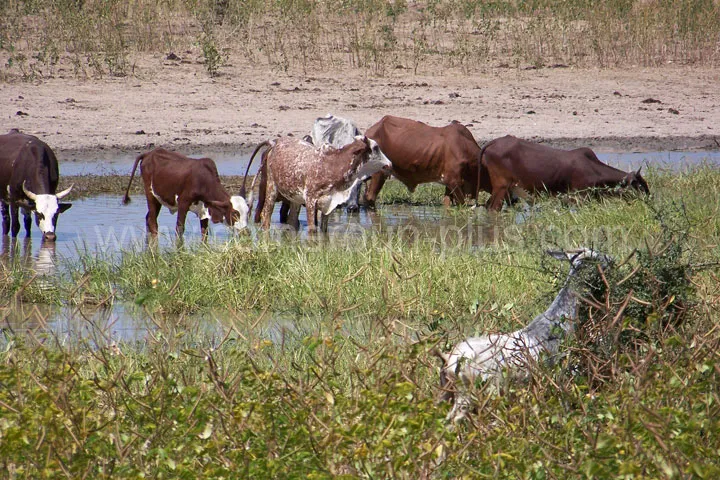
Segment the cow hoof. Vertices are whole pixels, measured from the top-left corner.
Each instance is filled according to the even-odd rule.
[[[355,205],[351,205],[353,206],[348,206],[346,209],[347,213],[359,213],[359,206]]]

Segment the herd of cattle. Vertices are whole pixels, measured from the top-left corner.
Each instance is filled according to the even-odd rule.
[[[445,127],[433,127],[418,121],[386,115],[362,135],[353,121],[329,115],[316,119],[311,135],[301,139],[284,137],[260,143],[251,157],[245,177],[258,153],[262,150],[259,170],[248,193],[245,181],[238,195],[231,196],[222,185],[214,162],[209,158],[194,159],[160,148],[140,155],[135,162],[124,200],[128,203],[130,186],[139,163],[148,205],[146,224],[149,235],[158,233],[157,217],[163,205],[177,214],[176,233],[183,235],[187,212],[194,212],[200,220],[202,233],[206,233],[209,222],[224,223],[239,231],[246,228],[253,204],[253,190],[258,189],[258,203],[254,219],[268,229],[276,202],[282,202],[280,221],[287,222],[292,216],[297,229],[297,212],[302,205],[306,206],[308,231],[315,231],[319,211],[321,230],[326,231],[328,216],[338,205],[347,204],[348,210],[358,210],[361,184],[368,180],[363,203],[369,208],[374,208],[377,197],[388,176],[393,175],[412,191],[421,183],[436,182],[445,185],[444,205],[463,205],[469,200],[477,201],[480,189],[491,194],[485,205],[489,210],[500,210],[505,202],[511,203],[521,196],[536,192],[558,193],[593,188],[608,190],[632,188],[649,194],[649,187],[639,172],[624,172],[600,162],[592,150],[585,148],[565,151],[507,136],[490,141],[481,148],[465,125],[454,121]],[[26,233],[30,235],[33,211],[44,240],[54,241],[57,216],[72,205],[60,201],[73,187],[56,193],[59,177],[57,158],[49,146],[39,139],[14,129],[0,137],[0,195],[4,235],[18,236],[22,211]]]

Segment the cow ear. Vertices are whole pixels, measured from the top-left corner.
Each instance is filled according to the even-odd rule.
[[[211,217],[212,223],[219,223],[223,222],[227,208],[231,206],[230,202],[216,201],[208,201],[210,202],[205,202]]]
[[[62,202],[58,204],[58,213],[62,213],[71,208],[72,204],[73,203],[71,203]]]
[[[356,142],[362,142],[361,145],[357,145],[357,146],[353,148],[353,154],[357,154],[371,151],[370,139],[369,139],[363,135],[359,136],[356,136],[355,139]]]

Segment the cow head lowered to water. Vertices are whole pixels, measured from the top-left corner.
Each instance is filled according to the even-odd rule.
[[[310,232],[315,230],[315,211],[322,213],[321,230],[327,231],[327,217],[337,206],[347,200],[356,184],[371,175],[381,170],[390,168],[390,162],[380,151],[376,142],[363,136],[356,136],[353,141],[341,148],[335,148],[326,144],[318,148],[305,141],[288,138],[282,138],[259,144],[251,158],[250,164],[261,147],[269,146],[268,150],[262,154],[263,164],[260,170],[260,187],[258,209],[262,211],[262,227],[268,229],[275,202],[280,196],[296,205],[305,205],[307,210],[308,228]]]
[[[627,173],[624,178],[620,183],[620,187],[626,187],[634,189],[641,192],[645,194],[649,194],[650,192],[648,184],[642,176],[641,173],[641,167],[636,171]]]
[[[595,153],[589,148],[583,147],[570,150],[561,150],[508,135],[488,142],[480,151],[480,162],[491,183],[491,196],[485,206],[491,210],[501,210],[504,201],[511,203],[513,191],[518,189],[527,192],[546,192],[552,194],[594,189],[598,192],[611,193],[631,188],[649,195],[649,186],[638,170],[634,172],[625,172],[600,161]]]
[[[183,235],[187,212],[195,213],[200,220],[202,235],[206,235],[209,221],[216,223],[223,222],[237,231],[246,229],[250,199],[246,200],[243,196],[230,196],[221,184],[215,163],[209,158],[194,159],[158,147],[137,157],[132,170],[131,177],[123,200],[124,204],[130,202],[129,191],[138,164],[142,162],[141,170],[148,207],[146,222],[148,233],[154,236],[158,233],[157,217],[163,205],[173,213],[178,212],[176,231],[179,237]]]
[[[55,240],[56,236],[54,232],[57,222],[58,215],[70,208],[72,204],[58,202],[72,191],[72,186],[54,195],[50,194],[36,194],[29,190],[23,182],[23,191],[31,202],[28,206],[28,208],[24,207],[22,202],[17,203],[24,209],[28,209],[35,211],[36,223],[43,233],[43,238],[51,241]]]
[[[0,206],[2,210],[3,235],[11,233],[14,238],[20,231],[19,210],[23,210],[25,233],[30,236],[32,220],[31,213],[35,212],[36,223],[43,234],[43,240],[55,241],[58,215],[70,208],[72,204],[59,201],[70,193],[72,186],[56,194],[59,177],[57,158],[49,146],[34,136],[23,134],[14,128],[8,134],[0,135]]]

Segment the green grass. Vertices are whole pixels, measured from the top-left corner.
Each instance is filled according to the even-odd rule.
[[[720,380],[720,298],[717,199],[720,172],[707,167],[676,174],[648,172],[653,197],[592,199],[579,196],[540,198],[533,204],[491,215],[483,210],[451,209],[443,226],[496,230],[495,242],[449,240],[433,225],[409,242],[386,230],[348,239],[273,240],[262,235],[242,237],[223,245],[133,251],[113,260],[88,256],[63,266],[61,276],[35,280],[20,262],[0,265],[0,320],[5,324],[12,302],[86,305],[132,302],[149,313],[151,334],[139,342],[113,342],[110,329],[88,316],[83,324],[92,333],[70,341],[41,326],[13,335],[5,329],[0,353],[0,459],[10,478],[61,476],[103,478],[171,477],[346,478],[486,478],[716,478],[720,472],[720,411],[717,385]],[[541,366],[528,381],[506,384],[502,395],[492,395],[477,387],[478,412],[452,430],[444,421],[450,405],[436,404],[438,367],[430,349],[444,349],[465,336],[517,328],[548,306],[568,268],[541,253],[546,247],[596,247],[618,259],[616,268],[606,274],[610,296],[596,293],[600,306],[584,312],[577,337],[564,345],[565,357],[555,366]],[[383,202],[438,201],[438,187],[419,188],[415,201],[389,182]],[[636,299],[629,302],[622,322],[612,322],[630,293]],[[677,308],[689,308],[682,320],[672,321]],[[218,319],[208,326],[192,312]]]

